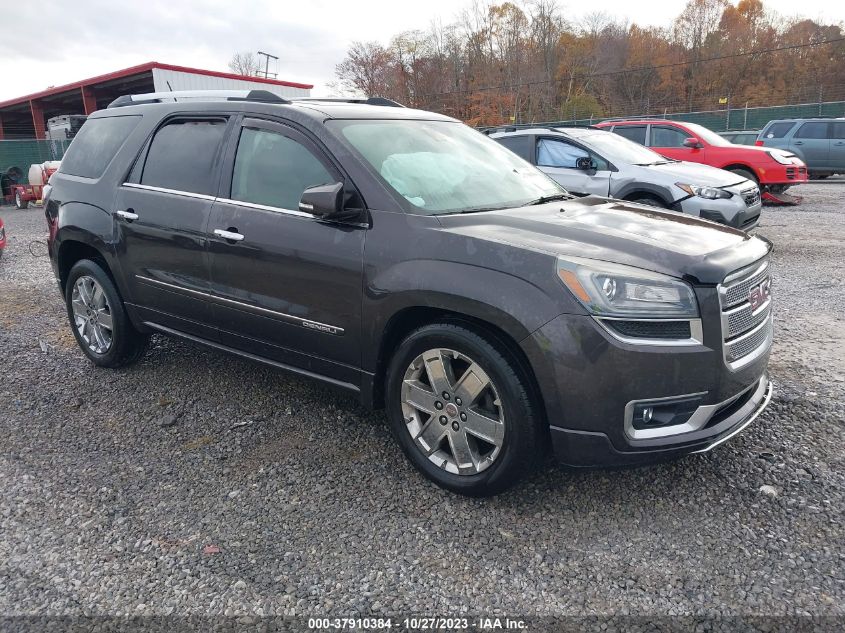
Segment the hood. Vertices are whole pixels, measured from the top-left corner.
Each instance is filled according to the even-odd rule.
[[[793,152],[785,149],[771,147],[750,145],[732,145],[730,149],[732,152],[737,150],[759,153],[776,154],[786,158],[791,158],[793,164],[800,165],[804,164],[802,160]]]
[[[477,239],[482,239],[555,255],[567,255],[625,264],[705,284],[719,284],[728,273],[753,263],[766,255],[771,249],[770,243],[735,229],[687,215],[631,203],[593,196],[578,199],[498,211],[438,216],[443,230]]]
[[[688,162],[680,161],[641,167],[652,173],[661,175],[672,180],[672,183],[679,182],[686,184],[715,187],[721,188],[749,182],[745,179],[727,171],[706,165]]]

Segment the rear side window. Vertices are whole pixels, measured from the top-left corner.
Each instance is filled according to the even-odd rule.
[[[614,126],[612,131],[618,135],[645,146],[646,126]]]
[[[831,137],[835,139],[845,139],[845,122],[836,122],[832,124],[832,133]]]
[[[222,119],[213,120],[179,120],[170,122],[156,132],[148,151],[141,178],[141,184],[173,190],[210,195],[215,193],[214,188],[217,164],[226,127],[226,121]]]
[[[531,135],[517,135],[494,139],[500,144],[527,161],[531,162],[532,154],[532,139]]]
[[[653,147],[670,148],[679,148],[684,147],[684,140],[690,136],[688,134],[675,128],[658,126],[652,126],[651,131],[651,141],[650,145]]]
[[[778,122],[770,125],[764,134],[764,138],[783,138],[790,130],[794,126],[794,122]]]
[[[795,138],[816,139],[828,139],[828,122],[805,122],[798,130],[795,135]]]
[[[62,161],[60,171],[67,174],[89,178],[99,178],[125,141],[138,124],[142,117],[138,115],[88,119],[84,124],[72,142]]]
[[[243,128],[239,142],[235,162],[230,199],[296,211],[303,192],[309,187],[332,183],[336,181],[319,159],[304,145],[282,134],[259,129]]]

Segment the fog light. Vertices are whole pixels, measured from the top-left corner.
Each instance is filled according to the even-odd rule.
[[[669,399],[658,401],[635,403],[629,418],[634,429],[654,428],[682,424],[686,422],[698,408],[702,398],[698,396],[691,397],[680,397],[676,399]]]

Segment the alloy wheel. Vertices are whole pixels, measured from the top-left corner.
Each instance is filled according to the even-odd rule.
[[[71,299],[74,323],[81,338],[90,350],[98,355],[106,354],[112,345],[113,335],[113,324],[111,308],[102,287],[95,279],[89,276],[83,276],[75,281]]]
[[[426,351],[415,358],[405,372],[401,390],[402,409],[406,427],[416,446],[437,466],[450,473],[461,475],[475,475],[489,468],[501,453],[505,435],[505,417],[498,391],[490,378],[478,364],[466,355],[453,350],[437,348]]]

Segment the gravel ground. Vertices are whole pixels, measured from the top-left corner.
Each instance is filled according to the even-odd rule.
[[[1,210],[10,237],[0,270],[0,615],[120,614],[483,615],[845,615],[845,471],[842,451],[845,395],[845,299],[842,276],[845,253],[845,187],[802,185],[802,207],[766,210],[759,233],[775,241],[777,336],[770,368],[777,391],[771,407],[745,432],[711,453],[656,466],[614,471],[574,471],[551,465],[508,493],[489,500],[464,499],[440,490],[416,474],[389,437],[383,418],[316,384],[185,343],[159,337],[141,363],[121,371],[99,370],[86,361],[72,339],[47,258],[31,255],[30,243],[45,238],[42,210]]]

